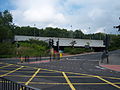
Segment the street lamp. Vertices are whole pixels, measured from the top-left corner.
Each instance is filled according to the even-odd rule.
[[[35,28],[36,24],[34,24],[34,38],[35,36]]]
[[[88,28],[90,32],[90,41],[92,39],[91,34],[90,28],[91,29],[89,26]]]

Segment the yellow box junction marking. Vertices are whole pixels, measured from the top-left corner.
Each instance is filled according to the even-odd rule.
[[[107,80],[106,80],[99,76],[96,76],[97,78],[113,86],[120,89],[120,86],[117,85]]]
[[[62,72],[62,73],[66,80],[72,90],[76,90],[70,81],[65,73],[66,72]]]
[[[101,76],[93,75],[85,74],[79,73],[69,72],[65,72],[54,70],[45,69],[41,68],[41,70],[43,70],[55,72],[59,73],[63,73],[65,74],[63,74],[65,78],[70,87],[74,88],[73,90],[75,90],[75,89],[73,85],[71,84],[81,84],[79,83],[71,83],[69,79],[68,78],[65,73],[72,74],[78,75],[82,75],[91,77],[95,77],[105,82],[107,83],[105,84],[109,84],[117,88],[120,88],[120,86],[119,86],[115,84],[119,84],[119,82],[117,83],[113,83],[107,80],[103,79],[104,78],[118,79],[120,79],[120,78],[112,77]],[[39,69],[37,68],[28,66],[23,66],[25,67],[31,68],[34,69]],[[11,73],[13,72],[11,71],[12,72],[8,72],[8,74],[6,76]],[[15,65],[18,66],[24,67],[20,65]],[[13,65],[15,64],[10,64]],[[93,83],[88,83],[91,84]],[[2,76],[1,74],[0,76]],[[14,71],[14,70],[13,69],[13,71]],[[17,71],[17,70],[16,69],[16,71]],[[4,74],[3,73],[3,75],[4,75]],[[30,81],[30,83],[31,83],[31,82]],[[68,83],[68,82],[69,82],[70,83]],[[83,84],[84,84],[84,83],[83,82]],[[103,82],[103,84],[104,84],[104,83]]]
[[[13,65],[11,64],[8,65],[0,67],[0,69],[6,67]]]
[[[40,67],[33,75],[25,84],[26,85],[28,85],[31,80],[35,77],[40,70]]]
[[[64,72],[70,74],[81,75],[91,77],[95,77],[99,75],[95,75],[85,74],[80,73],[68,72]],[[53,72],[62,73],[62,71],[53,70],[40,68],[42,70],[50,71]],[[120,79],[120,78],[112,77],[100,76],[100,77],[113,79]],[[23,66],[27,68],[37,69],[39,68],[28,66]],[[22,65],[18,65],[12,64],[10,65],[20,66]],[[9,63],[4,63],[7,64]]]
[[[11,71],[5,74],[1,75],[0,76],[0,77],[7,76],[7,75],[12,73],[18,70],[19,70],[25,66],[21,66],[21,67]]]
[[[85,74],[80,73],[68,72],[64,72],[69,74],[82,75],[84,76],[95,77],[99,75],[95,75]],[[50,71],[53,72],[62,73],[62,71],[53,70],[40,68],[42,70]],[[113,79],[120,79],[120,78],[112,77],[100,76],[100,77]],[[37,69],[39,68],[28,66],[23,66],[27,68]],[[22,65],[11,64],[11,65],[20,66]],[[8,63],[4,63],[5,64],[10,64]],[[2,64],[3,64],[3,63],[2,63]]]

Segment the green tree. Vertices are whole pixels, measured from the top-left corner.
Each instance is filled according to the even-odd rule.
[[[120,49],[120,35],[110,35],[110,43],[109,50],[113,50]]]
[[[74,33],[74,38],[83,38],[84,34],[81,30],[75,30]]]
[[[5,12],[0,12],[0,42],[11,41],[9,40],[13,39],[13,34],[12,30],[13,28],[12,21],[13,19],[11,13],[7,10],[3,11]]]

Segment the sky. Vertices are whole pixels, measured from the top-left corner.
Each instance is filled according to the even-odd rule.
[[[0,11],[9,10],[11,13],[13,17],[13,22],[15,25],[22,26],[28,26],[42,28],[49,27],[53,27],[64,28],[70,30],[76,30],[80,29],[85,33],[97,33],[99,32],[116,34],[117,32],[118,34],[117,29],[113,28],[113,26],[118,25],[120,24],[120,19],[119,21],[120,13],[120,0],[0,0]]]

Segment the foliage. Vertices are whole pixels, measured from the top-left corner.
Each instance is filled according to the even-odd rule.
[[[27,55],[30,56],[36,56],[43,55],[47,54],[48,48],[48,44],[43,41],[34,40],[32,39],[28,41],[22,42],[18,42],[20,43],[20,47],[19,48],[15,47],[16,45],[16,43],[14,44],[11,43],[14,37],[14,35],[20,35],[33,36],[50,37],[70,38],[87,39],[103,40],[105,37],[105,33],[86,34],[85,34],[80,30],[81,29],[73,31],[71,30],[57,28],[47,27],[44,29],[39,29],[35,27],[26,26],[22,27],[16,26],[12,23],[13,21],[13,19],[11,13],[7,10],[3,11],[5,12],[0,12],[0,57],[8,56],[13,56],[18,53],[23,56]],[[110,37],[110,43],[109,50],[111,50],[120,49],[120,35],[109,35]],[[74,54],[80,53],[92,51],[90,49],[78,48],[65,48],[65,50],[63,50],[67,53]],[[72,46],[74,46],[75,42],[74,43],[73,41]]]
[[[0,43],[0,57],[5,55],[9,56],[13,56],[15,53],[15,49],[13,44],[8,42],[4,43]]]
[[[83,48],[65,48],[64,51],[65,53],[74,54],[78,54],[88,52],[92,52],[94,50]]]
[[[9,41],[12,39],[13,39],[13,35],[12,31],[13,27],[12,22],[13,19],[11,14],[6,10],[4,12],[0,12],[0,42],[4,42]]]
[[[47,52],[46,52],[48,49],[48,44],[46,42],[42,41],[35,40],[31,39],[31,40],[23,42],[17,42],[21,45],[19,46],[21,47],[17,48],[18,55],[23,56],[38,56],[42,55],[43,56],[47,55]]]
[[[74,33],[74,38],[81,38],[82,39],[84,35],[84,33],[80,30],[75,30]]]
[[[110,43],[109,50],[113,50],[120,49],[120,35],[110,35]]]
[[[27,41],[28,43],[33,44],[33,43],[36,44],[43,46],[48,47],[48,43],[44,42],[46,41],[41,41],[33,39],[29,39],[31,40]]]

